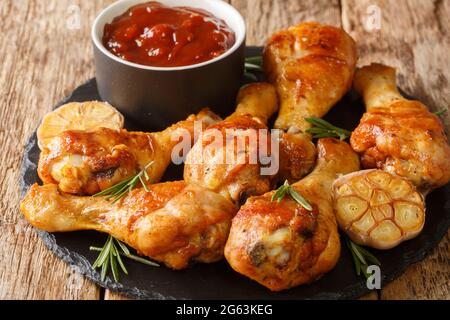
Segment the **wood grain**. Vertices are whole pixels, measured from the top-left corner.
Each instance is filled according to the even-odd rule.
[[[35,129],[42,116],[77,86],[94,75],[92,51],[89,35],[90,26],[96,14],[114,0],[83,1],[79,0],[52,0],[44,1],[22,0],[2,0],[0,4],[0,55],[2,59],[0,71],[0,144],[2,148],[0,155],[0,267],[0,299],[124,299],[123,297],[93,284],[52,254],[44,245],[35,232],[20,215],[18,205],[21,196],[18,185],[23,148],[27,139]],[[406,1],[306,0],[227,0],[241,12],[246,20],[248,30],[247,45],[262,45],[269,35],[277,30],[302,21],[315,20],[338,26],[342,24],[357,40],[360,46],[361,62],[379,61],[397,66],[400,72],[400,87],[419,98],[435,110],[450,106],[450,87],[446,76],[450,67],[449,54],[449,1]],[[449,287],[449,235],[446,240],[423,262],[409,268],[406,273],[383,290],[381,296],[386,299],[433,298],[450,298]],[[382,10],[382,29],[375,32],[365,32],[364,24],[369,4],[377,4]],[[377,299],[376,293],[372,293],[363,299]],[[450,113],[444,119],[450,129]]]
[[[107,289],[108,290],[105,290],[104,300],[131,300],[128,297],[124,296]]]
[[[439,246],[433,250],[431,254],[423,261],[413,265],[408,268],[405,273],[388,285],[382,290],[381,298],[387,300],[402,300],[407,299],[412,300],[421,299],[419,300],[429,299],[450,300],[450,258],[449,254],[450,250],[450,231],[442,241]]]
[[[359,65],[365,65],[375,61],[396,67],[398,71],[399,86],[407,93],[414,96],[423,102],[433,111],[441,110],[450,107],[450,84],[447,77],[450,70],[450,56],[448,51],[450,47],[450,1],[433,1],[411,0],[398,1],[392,0],[342,0],[342,16],[343,26],[354,38],[358,44],[359,54]],[[369,30],[371,25],[371,11],[378,8],[381,15],[381,22],[380,29]],[[448,111],[443,117],[447,128],[450,128],[450,114]]]
[[[247,37],[246,41],[247,45],[263,45],[269,36],[276,31],[298,23],[304,21],[317,21],[330,24],[337,26],[341,25],[339,0],[285,0],[281,1],[271,0],[228,0],[243,16],[246,22],[247,28]]]
[[[0,156],[0,208],[1,212],[0,227],[0,298],[19,299],[99,299],[99,288],[74,271],[45,248],[33,229],[26,223],[19,213],[18,206],[21,197],[18,182],[20,178],[19,170],[24,146],[27,139],[35,129],[42,116],[51,109],[53,105],[80,83],[93,76],[92,55],[88,36],[91,21],[100,8],[107,4],[99,1],[86,5],[85,1],[23,1],[2,0],[0,4],[0,27],[2,34],[0,41],[0,51],[3,65],[0,69],[0,94],[1,98],[0,117],[0,142],[2,149]],[[78,5],[84,14],[80,17],[80,29],[68,29],[67,20],[71,14],[70,5]]]
[[[359,64],[364,65],[373,62],[379,62],[394,66],[398,69],[398,75],[399,87],[409,94],[424,102],[431,110],[435,111],[450,107],[450,84],[447,77],[450,70],[450,1],[433,1],[411,0],[404,1],[360,0],[342,0],[342,16],[343,26],[354,38],[357,42],[360,56]],[[433,253],[422,262],[410,267],[402,276],[382,289],[382,299],[450,299],[450,263],[449,236],[447,235]],[[369,16],[378,10],[381,15],[381,24],[379,29],[374,29]],[[447,130],[450,134],[450,111],[443,115]]]

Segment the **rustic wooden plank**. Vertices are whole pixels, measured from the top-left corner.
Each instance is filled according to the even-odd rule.
[[[246,22],[247,28],[247,37],[246,41],[247,45],[263,45],[269,36],[274,32],[295,24],[306,21],[316,21],[331,24],[337,26],[341,26],[339,0],[285,0],[281,1],[271,0],[230,0],[229,2],[242,14]]]
[[[450,250],[450,231],[440,244],[425,260],[408,268],[405,273],[382,290],[382,299],[421,299],[419,300],[429,299],[448,300],[450,297],[450,258],[449,254]]]
[[[450,63],[450,56],[448,52],[450,48],[450,1],[432,1],[410,0],[405,1],[371,0],[342,0],[342,19],[344,28],[354,37],[358,44],[360,56],[360,65],[376,62],[380,62],[397,67],[399,72],[399,86],[406,92],[424,102],[434,111],[450,107],[450,84],[447,77]],[[450,257],[449,244],[449,237],[447,236],[433,254],[422,262],[410,267],[406,273],[383,289],[382,294],[382,299],[420,299],[449,298],[449,277],[450,267],[448,262]],[[450,131],[450,111],[443,117],[448,134]],[[377,13],[380,13],[380,25],[377,29]]]
[[[385,0],[365,0],[361,1],[351,0],[342,0],[342,14],[343,26],[357,40],[360,58],[359,65],[363,65],[373,62],[379,62],[397,67],[399,75],[399,85],[403,90],[421,100],[433,111],[450,107],[450,84],[447,78],[450,62],[448,51],[450,47],[450,1],[432,1],[410,0],[405,1]],[[367,30],[376,25],[373,18],[378,9],[381,16],[380,29]],[[450,112],[443,116],[446,126],[450,129]]]
[[[18,208],[21,195],[19,189],[19,170],[24,146],[27,139],[35,129],[40,119],[57,102],[79,84],[93,76],[92,51],[89,36],[90,23],[99,9],[112,1],[100,1],[92,2],[69,0],[34,1],[28,0],[15,1],[11,0],[0,1],[0,27],[2,34],[0,41],[0,55],[2,59],[2,68],[0,68],[0,94],[2,98],[0,104],[0,144],[2,148],[0,155],[0,244],[0,298],[53,299],[99,299],[99,289],[55,256],[46,248],[35,232],[20,215]],[[76,15],[79,10],[80,23],[78,28]]]
[[[128,297],[124,296],[110,290],[105,290],[104,300],[131,300]]]

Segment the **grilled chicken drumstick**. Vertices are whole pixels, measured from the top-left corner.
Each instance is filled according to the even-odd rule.
[[[79,230],[96,230],[107,233],[133,247],[140,253],[161,262],[174,269],[182,269],[195,262],[213,262],[223,258],[223,248],[227,238],[232,218],[237,209],[232,203],[220,195],[198,185],[187,185],[182,181],[148,185],[149,193],[142,188],[134,189],[116,204],[103,197],[82,197],[61,193],[54,184],[41,186],[33,185],[21,204],[21,210],[29,222],[35,227],[51,232],[63,232]]]
[[[275,84],[280,98],[280,111],[274,127],[287,131],[291,129],[304,131],[311,126],[304,118],[311,117],[323,117],[335,103],[339,101],[342,97],[351,87],[357,57],[355,41],[342,29],[316,23],[302,23],[298,25],[276,33],[269,39],[264,51],[264,69],[271,83]]]
[[[345,174],[359,169],[359,159],[347,143],[331,138],[327,138],[318,140],[318,161],[314,170],[306,177],[291,186],[296,191],[305,198],[312,207],[310,212],[288,195],[279,202],[271,199],[275,191],[270,192],[260,196],[249,198],[233,219],[229,237],[225,249],[225,256],[234,270],[256,281],[274,291],[278,291],[314,281],[334,267],[340,255],[340,243],[332,203],[332,184],[339,174]]]
[[[207,125],[217,122],[219,118],[209,110],[205,109],[198,114],[189,116],[187,120],[181,121],[162,131],[154,133],[136,132],[130,132],[124,129],[116,130],[102,127],[92,131],[76,130],[67,130],[50,139],[46,144],[41,153],[38,166],[38,174],[44,184],[56,183],[61,191],[68,193],[82,195],[92,195],[136,174],[149,164],[147,171],[150,181],[155,182],[159,181],[170,162],[172,148],[179,142],[178,138],[181,138],[182,130],[186,130],[194,137],[194,124],[195,120],[202,121],[204,129]]]
[[[263,58],[265,72],[270,82],[276,86],[280,102],[280,111],[275,123],[275,128],[282,129],[285,133],[280,140],[280,177],[295,182],[309,172],[314,165],[316,154],[310,135],[305,132],[311,125],[304,118],[313,117],[322,117],[338,102],[351,87],[357,57],[355,41],[342,29],[316,23],[302,23],[296,26],[275,33],[269,40],[265,48]]]
[[[405,99],[397,90],[396,83],[395,69],[381,64],[373,64],[364,67],[356,72],[354,84],[355,89],[363,96],[367,111],[363,116],[358,127],[353,131],[350,142],[354,150],[362,155],[362,167],[367,168],[378,168],[408,179],[424,194],[447,183],[450,179],[450,147],[440,119],[429,111],[426,106],[419,102]]]
[[[237,98],[237,106],[235,112],[224,120],[208,127],[187,155],[184,171],[184,180],[188,183],[195,183],[217,192],[237,204],[250,195],[262,194],[270,190],[273,175],[262,175],[260,171],[261,167],[259,153],[261,152],[269,154],[271,138],[267,126],[267,122],[271,115],[277,111],[278,106],[275,88],[267,83],[253,83],[241,88]]]

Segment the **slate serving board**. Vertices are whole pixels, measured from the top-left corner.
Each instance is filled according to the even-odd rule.
[[[114,282],[111,278],[101,281],[99,272],[92,270],[91,266],[98,253],[89,251],[89,246],[102,246],[107,235],[92,231],[52,234],[37,230],[48,248],[78,271],[101,286],[131,297],[142,299],[310,299],[350,299],[369,293],[364,278],[356,276],[351,256],[344,244],[339,262],[333,270],[314,283],[274,294],[262,286],[233,271],[225,261],[212,264],[198,264],[189,269],[181,271],[173,271],[163,266],[157,268],[144,265],[129,260],[125,260],[129,275],[121,275],[121,283]],[[440,241],[447,232],[450,225],[450,184],[432,192],[426,199],[427,211],[425,227],[420,235],[414,239],[403,243],[392,250],[384,251],[370,250],[381,260],[382,286],[396,278],[410,265],[423,259]],[[349,92],[324,118],[336,125],[350,130],[356,127],[364,110],[363,102]],[[21,188],[23,195],[33,183],[41,183],[36,173],[39,151],[35,132],[26,145],[21,173]],[[100,100],[97,90],[95,77],[74,90],[72,94],[57,104],[55,108],[65,103],[75,101]],[[162,181],[182,179],[182,167],[171,166]],[[262,47],[248,47],[246,54],[250,56],[261,54]],[[140,129],[131,123],[125,123],[126,129]]]

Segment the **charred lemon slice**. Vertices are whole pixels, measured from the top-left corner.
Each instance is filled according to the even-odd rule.
[[[334,207],[338,223],[341,229],[345,231],[354,242],[378,249],[389,249],[406,240],[413,238],[419,234],[424,226],[425,216],[425,209],[424,198],[416,189],[413,184],[406,179],[380,170],[373,169],[354,172],[341,177],[334,182],[333,189]]]
[[[108,103],[95,101],[89,101],[87,102],[72,102],[64,105],[45,115],[37,131],[38,145],[41,151],[49,140],[64,131],[69,130],[83,130],[90,131],[100,127],[104,127],[117,130],[123,128],[124,122],[124,116]]]

